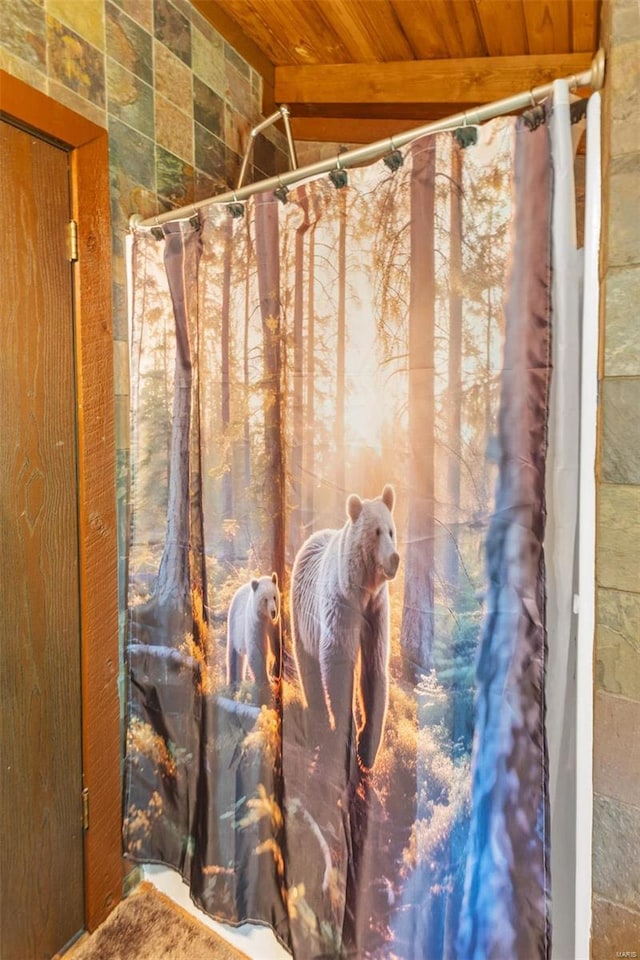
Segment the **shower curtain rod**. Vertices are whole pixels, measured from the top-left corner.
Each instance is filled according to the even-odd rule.
[[[143,219],[140,214],[133,214],[129,220],[130,229],[153,228],[165,223],[192,218],[200,209],[215,203],[237,203],[259,192],[286,187],[293,183],[336,170],[345,169],[393,152],[422,136],[468,125],[476,125],[493,118],[522,108],[534,106],[553,92],[552,82],[471,110],[458,113],[438,121],[351,150],[330,158],[225,192],[219,195],[189,204],[162,214]],[[588,70],[565,78],[570,89],[589,86],[594,90],[600,90],[604,84],[605,58],[604,51],[601,47],[595,55]]]

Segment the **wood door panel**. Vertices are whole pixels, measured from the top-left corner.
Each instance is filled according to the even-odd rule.
[[[72,284],[66,245],[66,226],[70,217],[69,158],[67,152],[3,121],[0,125],[2,165],[3,261],[0,270],[0,302],[2,306],[2,343],[0,369],[3,422],[0,434],[1,602],[0,615],[1,767],[3,774],[0,808],[2,896],[0,954],[4,960],[51,956],[84,926],[81,739],[81,702],[76,413]]]

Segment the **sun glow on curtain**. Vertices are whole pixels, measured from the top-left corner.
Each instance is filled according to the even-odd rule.
[[[269,193],[249,200],[240,219],[213,205],[204,217],[135,235],[132,340],[132,472],[127,663],[130,675],[124,843],[130,858],[168,863],[183,873],[195,901],[217,919],[267,923],[298,960],[346,957],[409,960],[547,957],[549,952],[547,759],[544,728],[545,602],[542,546],[550,341],[551,168],[548,125],[530,131],[522,122],[504,118],[481,128],[477,143],[462,150],[449,133],[415,142],[394,173],[381,162],[349,173],[349,185],[337,191],[325,178],[301,184],[283,205]]]

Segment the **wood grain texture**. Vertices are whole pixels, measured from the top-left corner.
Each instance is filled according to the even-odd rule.
[[[1,805],[2,908],[2,960],[51,955],[82,929],[84,923],[81,752],[80,622],[77,542],[76,437],[72,284],[65,232],[69,217],[68,153],[2,121],[2,207],[6,218],[2,267],[3,347],[0,363],[4,418],[0,436],[2,545],[0,564],[3,599],[1,619],[2,749],[3,784]]]
[[[77,148],[72,155],[72,202],[79,235],[79,259],[75,272],[75,296],[79,321],[76,327],[77,376],[79,411],[79,513],[83,654],[83,733],[84,779],[90,793],[90,827],[86,834],[86,871],[87,927],[92,931],[121,899],[121,805],[118,617],[113,362],[110,277],[108,267],[111,255],[107,138],[104,134]]]
[[[85,872],[86,926],[94,930],[121,898],[122,857],[121,851],[120,719],[117,680],[119,667],[115,503],[115,450],[113,420],[113,361],[110,272],[111,252],[108,170],[108,144],[106,131],[0,70],[0,107],[6,114],[71,146],[71,211],[79,226],[80,261],[74,269],[76,320],[76,377],[78,408],[78,469],[80,490],[79,523],[82,654],[83,761],[85,782],[90,791],[90,827],[85,836]]]
[[[195,5],[257,70],[267,77],[273,66],[320,64],[391,62],[398,60],[454,58],[594,51],[601,0],[278,0],[195,0]],[[269,65],[263,74],[265,58]]]
[[[494,56],[502,56],[528,53],[529,49],[523,5],[521,0],[475,0],[477,16],[481,26],[485,42],[489,55]]]
[[[535,57],[509,56],[490,58],[471,58],[462,60],[402,61],[362,65],[354,64],[276,67],[275,101],[287,103],[294,114],[300,111],[302,105],[310,105],[318,115],[325,104],[349,104],[349,116],[358,116],[353,107],[359,103],[363,112],[383,104],[397,106],[408,104],[422,105],[431,103],[476,105],[500,99],[544,83],[588,69],[592,60],[588,53],[560,55],[542,55]]]
[[[601,0],[278,0],[193,0],[197,8],[263,77],[263,112],[270,115],[276,102],[294,106],[294,115],[308,117],[299,136],[320,141],[363,142],[366,125],[360,125],[357,137],[342,133],[337,117],[356,124],[361,119],[373,128],[373,120],[430,121],[565,75],[566,56],[574,53],[595,54],[598,43]],[[303,95],[275,81],[291,68],[317,69]],[[341,70],[332,86],[340,91],[339,99],[332,100],[321,82],[326,71]],[[447,64],[467,63],[467,72],[451,87]],[[523,68],[519,77],[510,73],[508,64],[492,58],[520,57]],[[556,66],[540,65],[539,55],[555,55],[565,59]],[[446,64],[441,76],[432,69],[433,62]],[[396,71],[398,63],[410,68],[404,73]],[[474,66],[475,60],[485,60],[484,68]],[[460,98],[460,84],[465,88],[464,98]],[[396,130],[407,127],[402,121]]]
[[[567,4],[557,3],[552,0],[529,0],[524,5],[525,22],[527,31],[529,53],[534,55],[552,53],[562,50],[572,50],[572,39],[570,33],[570,8]]]
[[[582,50],[595,52],[598,46],[598,40],[601,6],[601,0],[573,0],[570,11],[571,17],[572,49],[577,52]]]

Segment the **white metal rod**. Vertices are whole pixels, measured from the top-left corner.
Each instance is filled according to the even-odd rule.
[[[290,116],[290,112],[287,106],[283,105],[279,108],[282,116],[289,151],[291,167],[292,170],[297,170],[298,165],[296,151],[289,118]]]
[[[257,193],[289,185],[295,182],[325,173],[337,168],[345,168],[364,163],[391,152],[423,136],[470,124],[479,124],[492,118],[534,105],[553,93],[553,82],[468,111],[460,112],[451,116],[373,143],[340,154],[339,158],[330,158],[220,194],[147,219],[134,215],[130,219],[131,229],[150,228],[165,223],[190,218],[201,209],[214,203],[229,203],[242,201]],[[594,58],[590,70],[565,78],[570,88],[585,87],[600,89],[604,78],[604,52],[600,49]]]

